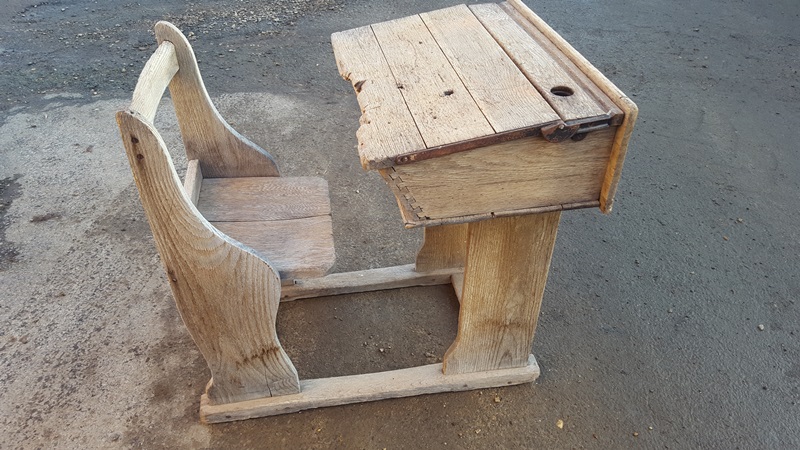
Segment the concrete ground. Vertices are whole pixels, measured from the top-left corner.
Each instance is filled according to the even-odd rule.
[[[585,209],[564,214],[533,352],[542,366],[542,376],[532,385],[375,402],[212,426],[198,424],[198,399],[210,374],[176,313],[117,133],[113,112],[125,106],[139,70],[155,46],[151,31],[154,22],[165,17],[192,34],[209,90],[223,113],[241,132],[274,153],[286,175],[320,174],[330,182],[338,261],[335,272],[411,262],[421,233],[403,230],[394,200],[377,175],[361,171],[354,147],[359,113],[351,87],[338,77],[329,41],[331,32],[456,4],[452,1],[282,0],[179,1],[7,0],[0,5],[0,448],[466,448],[645,448],[800,449],[800,158],[796,155],[800,136],[800,4],[794,0],[750,1],[531,1],[527,2],[637,102],[641,111],[612,216]],[[457,302],[448,287],[430,287],[307,300],[281,305],[278,331],[302,378],[332,376],[421,365],[439,360],[455,335]],[[186,167],[168,100],[158,119],[181,171]]]

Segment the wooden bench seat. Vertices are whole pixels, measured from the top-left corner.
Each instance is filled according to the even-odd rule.
[[[196,205],[201,214],[218,230],[254,250],[266,259],[279,272],[281,279],[308,278],[324,276],[335,262],[335,255],[332,231],[331,211],[327,180],[315,177],[245,177],[241,178],[208,178],[202,180]]]

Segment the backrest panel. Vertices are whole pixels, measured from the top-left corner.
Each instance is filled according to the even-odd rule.
[[[235,131],[220,115],[212,103],[203,83],[194,53],[187,39],[175,26],[163,21],[156,24],[155,31],[159,45],[165,41],[174,44],[177,61],[180,68],[170,82],[169,87],[189,160],[198,159],[205,177],[212,178],[263,176],[279,176],[278,168],[271,155]]]

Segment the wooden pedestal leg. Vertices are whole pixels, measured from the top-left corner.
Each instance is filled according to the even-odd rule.
[[[494,219],[469,224],[467,253],[457,338],[444,356],[443,371],[448,375],[526,366],[528,361],[560,218],[560,211],[547,213]]]
[[[424,242],[417,255],[415,268],[417,272],[428,272],[445,269],[464,267],[466,252],[466,248],[468,224],[454,224],[429,227],[424,228]]]

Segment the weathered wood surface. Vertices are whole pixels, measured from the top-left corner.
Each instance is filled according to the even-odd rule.
[[[138,190],[179,311],[192,337],[209,365],[213,377],[206,394],[212,403],[225,403],[298,392],[299,382],[294,367],[278,341],[275,324],[280,292],[280,281],[277,272],[266,262],[208,224],[185,193],[163,141],[146,118],[135,112],[123,111],[116,114],[122,138]]]
[[[426,147],[395,79],[371,28],[367,26],[332,34],[331,39],[340,74],[353,84],[362,113],[357,138],[362,166],[367,170],[373,162],[386,160],[390,155],[410,152]]]
[[[503,218],[469,224],[469,238],[467,259],[460,302],[459,324],[457,338],[445,354],[443,370],[446,375],[485,371],[525,366],[530,352],[556,237],[560,214],[559,210],[552,213]]]
[[[179,67],[174,45],[169,42],[162,42],[148,60],[139,77],[132,98],[130,109],[138,112],[145,118],[152,123],[163,94]]]
[[[471,216],[499,215],[542,206],[554,206],[562,210],[560,205],[593,202],[599,198],[614,135],[613,128],[588,134],[582,141],[565,144],[551,143],[535,137],[517,140],[453,155],[421,161],[388,169],[392,187],[403,200],[400,204],[406,211],[407,223],[427,225],[426,221],[456,218],[460,221],[469,221]]]
[[[614,197],[620,178],[629,142],[638,113],[638,108],[636,104],[585,58],[543,20],[519,0],[509,0],[507,4],[522,15],[545,35],[558,49],[580,68],[582,72],[620,108],[625,115],[624,122],[617,128],[600,195],[600,209],[607,214],[612,210]]]
[[[398,86],[402,86],[402,94],[427,147],[436,146],[487,135],[494,134],[493,129],[471,95],[421,18],[416,15],[372,25],[373,30],[395,77]]]
[[[424,228],[424,238],[422,246],[417,254],[415,267],[418,272],[428,272],[441,269],[452,268],[463,268],[465,263],[467,239],[467,224],[455,224],[429,227]]]
[[[427,13],[419,14],[422,20],[471,96],[496,133],[558,121],[559,116],[520,70],[515,63],[465,4]],[[437,126],[448,128],[449,124],[445,122]],[[457,116],[453,123],[461,125]],[[448,137],[448,143],[456,141]]]
[[[435,393],[450,392],[515,385],[534,381],[540,375],[540,369],[533,355],[529,355],[525,365],[518,368],[446,376],[442,374],[442,363],[384,372],[301,381],[301,392],[297,394],[253,400],[227,405],[217,405],[209,404],[204,396],[201,400],[201,420],[206,423],[215,423],[248,419],[295,412],[308,409]]]
[[[197,205],[203,180],[202,171],[198,160],[190,160],[187,165],[187,169],[184,181],[184,189],[187,196],[195,206]]]
[[[267,260],[278,272],[281,279],[306,278],[320,277],[325,275],[335,262],[335,255],[330,214],[296,219],[227,222],[229,221],[214,221],[210,223],[221,232],[252,249]]]
[[[246,177],[242,178],[203,178],[197,208],[208,221],[220,231],[252,249],[271,263],[283,279],[318,277],[325,275],[335,261],[330,203],[327,183],[324,179],[313,177]]]
[[[562,69],[566,71],[570,76],[586,89],[587,93],[598,103],[603,111],[608,111],[613,118],[611,122],[614,125],[619,125],[623,113],[609,97],[567,56],[535,25],[528,20],[525,16],[507,2],[503,2],[498,5],[502,10],[540,45],[545,50],[546,50]],[[567,122],[580,121],[576,117]]]
[[[155,32],[159,45],[167,40],[174,46],[180,70],[172,77],[169,87],[184,142],[188,160],[198,159],[204,176],[210,178],[258,176],[279,176],[279,171],[271,155],[241,135],[228,125],[213,105],[202,81],[194,53],[187,39],[175,26],[163,21],[156,23]]]
[[[492,36],[552,107],[565,122],[595,117],[601,118],[608,117],[610,111],[593,98],[586,85],[576,78],[564,67],[558,58],[540,43],[542,38],[538,40],[524,29],[496,4],[470,5],[471,10]]]
[[[294,219],[324,216],[330,217],[331,212],[327,180],[317,177],[254,177],[232,178],[207,178],[203,180],[198,206],[204,217],[211,222],[264,221]]]
[[[350,272],[332,274],[319,278],[296,279],[294,285],[286,285],[281,289],[281,302],[291,301],[299,299],[391,289],[405,288],[416,286],[427,286],[445,284],[449,283],[452,275],[463,273],[463,268],[451,268],[420,273],[416,271],[414,265],[396,266]]]

